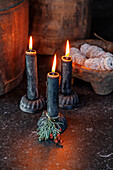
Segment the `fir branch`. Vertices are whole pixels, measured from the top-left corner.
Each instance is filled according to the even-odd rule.
[[[45,112],[44,114],[43,112],[42,117],[39,121],[38,124],[37,132],[38,138],[39,141],[46,140],[50,138],[55,140],[57,137],[58,135],[59,137],[60,133],[62,130],[60,125],[64,124],[60,122],[54,122],[56,121],[50,118],[52,117],[49,117],[45,116]]]

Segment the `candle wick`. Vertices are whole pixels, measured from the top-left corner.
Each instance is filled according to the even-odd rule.
[[[70,55],[70,53],[66,54],[65,55],[66,59],[68,60]]]
[[[32,49],[29,49],[30,52],[32,52]]]
[[[52,75],[55,75],[55,72],[52,72]]]

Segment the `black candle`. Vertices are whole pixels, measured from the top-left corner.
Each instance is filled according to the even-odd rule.
[[[64,116],[60,113],[58,113],[59,99],[59,73],[55,72],[56,62],[56,56],[55,54],[54,58],[52,70],[52,72],[49,72],[47,75],[47,111],[44,111],[37,124],[38,128],[39,141],[40,140],[46,140],[50,138],[50,135],[53,135],[54,139],[57,138],[57,135],[65,130],[67,126],[67,122]],[[44,128],[46,130],[43,130],[47,132],[43,133],[42,131]]]
[[[59,73],[55,72],[55,64],[56,60],[56,56],[55,54],[52,70],[52,72],[49,72],[47,75],[47,112],[50,117],[57,117],[58,115],[58,109],[59,93]]]
[[[30,100],[36,100],[38,97],[38,81],[37,66],[37,58],[36,51],[34,50],[28,50],[25,52],[26,56],[26,65],[27,81],[27,98]]]
[[[37,58],[36,51],[32,49],[32,45],[33,47],[32,42],[33,44],[32,40],[32,36],[30,36],[29,46],[29,50],[28,50],[25,52],[26,56],[26,65],[27,81],[27,98],[30,100],[36,100],[38,97],[38,81],[37,66]]]
[[[62,56],[61,61],[61,93],[63,93],[65,95],[70,95],[71,93],[71,84],[72,70],[72,58],[69,53],[69,41],[67,41],[66,54],[65,56]]]
[[[29,48],[30,49],[25,52],[26,56],[26,65],[27,81],[27,95],[22,96],[20,103],[20,109],[25,112],[30,113],[35,113],[44,108],[45,104],[45,101],[43,97],[41,96],[39,96],[38,91],[38,81],[37,64],[37,58],[36,51],[32,49],[32,36],[30,36]]]
[[[53,75],[52,76],[52,72],[49,72],[47,76],[47,112],[49,116],[53,117],[57,117],[58,115],[58,100],[59,84],[59,75],[60,74],[56,73]]]
[[[72,70],[72,57],[70,55],[70,51],[69,42],[67,39],[66,50],[66,55],[64,56],[62,56],[61,61],[61,87],[59,97],[59,107],[62,108],[66,109],[70,109],[77,106],[78,102],[79,102],[77,94],[71,90],[71,86]]]
[[[72,70],[72,58],[70,57],[66,58],[68,57],[62,56],[61,61],[61,93],[65,94],[63,95],[67,95],[71,94],[71,84]]]

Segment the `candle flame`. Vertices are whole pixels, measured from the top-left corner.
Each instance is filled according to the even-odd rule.
[[[29,41],[29,50],[32,51],[32,50],[33,46],[32,48],[33,44],[32,36],[30,36]]]
[[[66,45],[66,55],[67,57],[70,53],[70,49],[69,40],[67,40]]]
[[[52,69],[52,73],[55,73],[56,65],[56,55],[55,53],[54,57]]]

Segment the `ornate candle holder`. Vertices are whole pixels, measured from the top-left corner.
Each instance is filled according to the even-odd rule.
[[[66,55],[64,56],[62,56],[61,61],[61,85],[59,97],[59,107],[62,108],[67,109],[71,109],[77,106],[79,101],[77,94],[71,90],[71,86],[72,70],[72,58],[69,53],[69,43],[67,40]]]
[[[53,137],[57,137],[55,135],[58,133],[62,132],[66,129],[67,125],[67,122],[64,116],[58,112],[59,93],[59,73],[58,73],[54,71],[47,73],[47,111],[44,111],[38,122],[38,126],[39,132],[43,126],[43,130],[46,123],[47,124],[46,129],[48,130],[44,133],[47,133],[47,136],[43,137],[45,136],[40,137],[41,140],[45,139],[45,140],[49,138],[51,133],[53,134]],[[42,135],[43,131],[42,133],[39,135]]]
[[[26,56],[26,65],[27,81],[27,95],[25,95],[21,98],[20,105],[20,109],[25,112],[30,113],[35,113],[40,110],[44,108],[45,104],[45,101],[43,97],[41,96],[39,96],[38,89],[38,82],[37,65],[37,58],[36,51],[31,48],[31,50],[29,46],[29,50],[28,50],[25,52]]]

